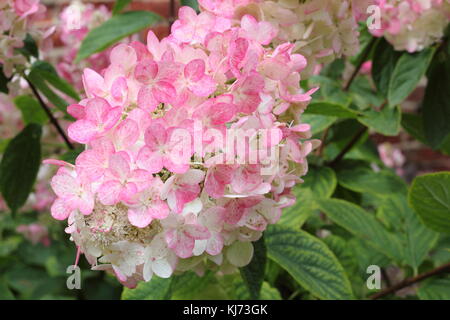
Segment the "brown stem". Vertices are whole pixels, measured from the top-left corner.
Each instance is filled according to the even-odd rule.
[[[321,140],[322,142],[317,152],[317,156],[322,156],[325,145],[326,140],[329,133],[330,126],[329,128],[326,128],[322,136]]]
[[[347,152],[349,152],[359,140],[363,134],[367,131],[368,127],[362,127],[356,134],[352,139],[335,158],[335,159],[328,163],[329,166],[334,167],[340,162]]]
[[[37,90],[31,82],[25,75],[24,78],[27,82],[32,91],[38,100],[41,106],[44,110],[49,118],[51,122],[54,126],[65,142],[68,148],[72,150],[75,148],[69,140],[64,131],[61,127],[58,121],[53,115],[49,108],[45,103],[39,94]]]
[[[349,80],[345,86],[343,90],[346,91],[348,91],[352,83],[358,74],[362,66],[366,61],[372,49],[372,48],[376,41],[376,39],[377,38],[373,37],[372,38],[366,49],[364,50],[363,55],[361,57],[359,62],[351,76]]]
[[[171,27],[174,21],[175,21],[176,11],[176,5],[175,0],[170,0],[169,5],[170,6],[169,9],[169,34],[171,31]]]
[[[375,300],[383,297],[404,288],[430,277],[450,272],[450,262],[434,269],[410,278],[405,279],[399,283],[391,287],[385,289],[369,297],[371,299]]]

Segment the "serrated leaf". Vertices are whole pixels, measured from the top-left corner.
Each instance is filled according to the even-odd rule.
[[[14,98],[14,103],[19,110],[20,110],[22,114],[22,118],[25,124],[35,123],[38,124],[43,125],[48,122],[48,118],[45,112],[42,108],[37,100],[27,95],[21,95],[23,96],[18,96]]]
[[[301,188],[309,188],[313,193],[315,198],[326,198],[330,197],[333,193],[336,187],[337,183],[337,179],[334,170],[328,167],[318,167],[310,166],[308,173],[304,178],[304,182],[301,186]]]
[[[280,293],[277,289],[271,286],[268,282],[263,282],[261,287],[261,291],[259,300],[282,300]],[[254,300],[250,295],[243,281],[237,278],[233,283],[234,287],[235,298],[239,300]]]
[[[446,278],[432,278],[425,281],[421,284],[418,290],[417,294],[421,300],[450,300],[450,278],[448,277]]]
[[[323,199],[318,201],[320,209],[334,222],[356,236],[368,242],[371,246],[395,260],[401,262],[401,250],[400,243],[396,236],[388,231],[374,216],[370,214],[360,207],[347,201],[338,199]]]
[[[325,198],[330,197],[333,193],[336,187],[337,183],[336,175],[332,169],[327,167],[317,167],[311,166],[308,173],[304,179],[304,183],[298,185],[293,188],[293,192],[296,197],[296,201],[294,205],[284,209],[279,223],[283,225],[294,227],[300,227],[309,218],[312,213],[316,211],[317,206],[313,199]]]
[[[14,212],[22,206],[26,201],[31,191],[39,169],[41,160],[41,148],[40,141],[42,130],[40,126],[36,124],[29,124],[16,137],[11,140],[6,149],[0,164],[0,189],[4,198],[10,209]]]
[[[303,231],[298,231],[288,227],[273,225],[266,230],[265,236],[268,256],[283,268],[303,287],[309,291],[314,295],[322,299],[353,299],[350,283],[342,267],[337,259],[328,247],[321,241],[317,238]]]
[[[283,208],[282,214],[278,224],[286,226],[300,228],[306,221],[310,216],[316,209],[316,205],[314,201],[314,197],[310,189],[302,189],[299,185],[293,188],[293,192],[296,196],[296,201],[294,205],[290,207]]]
[[[420,52],[411,54],[406,52],[402,54],[397,63],[392,74],[388,92],[388,99],[391,106],[397,105],[407,98],[417,85],[425,74],[434,54],[435,50],[434,48],[427,48]]]
[[[240,273],[243,280],[249,292],[251,299],[255,300],[259,299],[261,287],[264,280],[267,253],[263,235],[257,242],[253,242],[254,252],[253,257],[251,261],[247,266],[240,268]]]
[[[367,192],[381,196],[389,196],[395,193],[407,191],[406,184],[396,175],[388,171],[383,171],[375,172],[370,168],[359,166],[355,167],[347,167],[337,171],[338,183],[348,189],[362,193]]]
[[[326,102],[315,102],[308,105],[308,106],[304,113],[307,114],[315,114],[335,117],[340,118],[356,118],[358,114],[354,111],[342,105],[336,103]]]
[[[199,276],[193,272],[186,272],[182,274],[177,276],[173,276],[171,287],[171,299],[176,300],[194,300],[198,299],[200,292],[210,285],[216,282],[214,276],[213,272],[206,272],[206,274],[202,276]],[[199,297],[203,299],[203,296]]]
[[[401,113],[400,109],[397,105],[396,107],[388,108],[389,107],[384,108],[380,111],[376,111],[372,109],[363,112],[362,116],[358,118],[358,121],[379,133],[388,136],[393,136],[398,135],[400,129],[401,117]]]
[[[170,297],[172,278],[165,279],[154,276],[149,282],[140,282],[135,289],[124,288],[122,293],[121,300],[162,300],[169,299]]]
[[[384,199],[378,210],[377,215],[389,224],[392,230],[395,231],[402,243],[403,251],[403,255],[407,264],[416,270],[421,264],[429,252],[434,246],[438,238],[439,234],[429,229],[421,223],[414,211],[410,208],[407,202],[406,196],[400,194]]]
[[[425,225],[436,231],[450,233],[450,172],[439,172],[441,173],[428,174],[421,176],[415,178],[410,189],[409,196],[409,202],[415,211],[419,216]]]
[[[95,53],[103,51],[118,41],[143,29],[147,28],[161,20],[160,16],[152,12],[144,11],[131,11],[120,14],[117,14],[98,27],[91,30],[84,39],[78,52],[75,62],[77,62],[90,56]]]

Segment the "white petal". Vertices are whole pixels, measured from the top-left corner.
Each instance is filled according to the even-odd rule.
[[[169,278],[172,274],[173,270],[172,270],[171,266],[168,261],[164,259],[160,259],[153,262],[152,265],[153,272],[158,276],[162,278]]]
[[[237,267],[242,267],[246,265],[251,261],[253,254],[253,246],[251,242],[240,242],[238,241],[234,243],[227,249],[226,256],[230,263],[236,266]]]

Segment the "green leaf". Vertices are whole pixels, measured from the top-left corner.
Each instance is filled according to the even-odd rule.
[[[448,277],[446,278],[432,278],[427,280],[422,283],[418,290],[417,294],[421,300],[450,300],[450,278]]]
[[[294,187],[293,192],[296,197],[296,201],[294,205],[283,209],[281,217],[278,223],[281,225],[298,228],[300,228],[306,221],[316,209],[316,205],[314,201],[314,197],[312,191],[309,189],[304,189],[297,185]]]
[[[20,110],[22,114],[22,118],[25,124],[35,123],[38,124],[43,125],[48,122],[48,118],[45,112],[41,107],[38,101],[30,96],[26,95],[21,95],[23,96],[18,96],[14,98],[14,102],[16,106]]]
[[[15,300],[15,298],[9,287],[7,283],[2,276],[1,278],[0,276],[0,300]]]
[[[35,41],[30,34],[27,34],[24,40],[23,39],[24,45],[24,46],[20,48],[16,49],[18,51],[26,57],[28,58],[28,60],[32,57],[38,58],[39,54],[36,42]]]
[[[385,102],[385,98],[380,92],[375,90],[371,82],[368,77],[360,76],[355,78],[350,87],[350,94],[352,98],[352,105],[356,106],[358,110],[362,110],[371,109],[375,107],[380,107]]]
[[[338,170],[337,175],[339,184],[348,189],[358,192],[363,193],[367,192],[379,196],[390,196],[395,193],[402,192],[406,193],[406,184],[397,176],[389,171],[385,171],[375,172],[369,168],[360,166],[352,167],[349,165],[348,167]]]
[[[388,136],[397,136],[400,130],[401,117],[401,113],[400,108],[397,106],[392,108],[386,107],[380,111],[376,111],[372,109],[367,110],[369,111],[364,111],[362,116],[358,118],[359,121],[370,128],[379,133]]]
[[[154,276],[149,282],[140,282],[135,289],[124,288],[122,293],[121,300],[164,300],[170,298],[172,278],[165,279]]]
[[[392,74],[392,76],[389,87],[388,96],[389,104],[393,106],[397,105],[407,98],[416,87],[425,73],[431,61],[435,51],[435,48],[428,48],[413,54],[406,52],[402,54],[397,63]]]
[[[95,53],[103,51],[118,41],[143,29],[147,28],[161,20],[160,16],[152,12],[142,11],[131,11],[116,15],[98,27],[91,30],[84,39],[78,52],[75,62],[77,62],[90,56]]]
[[[192,8],[198,12],[199,11],[199,7],[198,2],[197,0],[181,0],[181,5],[184,6],[188,6]]]
[[[418,115],[410,113],[403,113],[401,123],[403,128],[413,137],[419,141],[425,144],[427,144],[423,128],[422,119],[422,117]]]
[[[63,78],[59,77],[56,71],[53,66],[46,62],[42,61],[38,61],[33,64],[32,71],[36,72],[47,82],[54,88],[65,94],[73,99],[77,101],[81,100],[78,94],[74,88],[65,80]]]
[[[62,112],[63,112],[68,119],[73,120],[73,117],[68,114],[66,109],[69,103],[62,98],[56,93],[55,93],[54,89],[49,86],[42,72],[39,68],[33,68],[27,77],[27,78],[38,91],[47,98],[49,102],[50,102],[57,108]]]
[[[333,193],[336,187],[337,183],[336,175],[332,169],[328,167],[319,167],[311,166],[308,173],[304,179],[304,183],[294,187],[293,192],[297,199],[294,205],[284,209],[279,223],[283,225],[290,226],[300,227],[318,207],[314,201],[315,199],[326,198],[330,197]]]
[[[402,113],[402,125],[405,130],[413,137],[422,143],[426,145],[430,144],[425,135],[423,124],[423,117],[419,115],[408,113]],[[439,147],[439,151],[446,155],[450,155],[450,135],[449,133]]]
[[[282,300],[281,296],[278,290],[270,285],[269,283],[263,281],[262,285],[259,300]],[[237,278],[233,283],[234,298],[238,300],[254,300],[250,295],[243,281]]]
[[[446,55],[442,62],[438,60],[434,66],[431,69],[428,76],[428,81],[422,106],[423,122],[423,126],[426,138],[430,145],[434,148],[440,147],[450,132],[450,60],[450,55]],[[436,58],[440,58],[439,54]]]
[[[7,85],[10,79],[8,79],[5,75],[3,71],[3,65],[0,65],[0,92],[2,92],[8,94],[9,90]]]
[[[388,92],[391,79],[393,72],[397,62],[400,57],[401,53],[397,51],[395,51],[391,44],[387,42],[383,37],[377,44],[373,54],[372,77],[374,82],[379,91],[386,97],[388,96]]]
[[[304,178],[304,183],[300,185],[302,189],[308,188],[312,191],[315,198],[329,198],[333,193],[335,189],[337,184],[337,180],[335,172],[331,168],[327,167],[320,167],[310,166],[308,173]]]
[[[253,242],[254,252],[253,257],[251,261],[247,266],[240,268],[240,273],[245,284],[249,292],[251,299],[255,300],[259,299],[261,287],[264,280],[266,261],[266,248],[263,235],[257,242]]]
[[[24,130],[11,140],[7,148],[0,164],[0,189],[10,209],[14,212],[22,206],[26,201],[31,191],[39,169],[41,160],[41,148],[40,141],[42,130],[40,126],[36,124],[29,124]]]
[[[131,1],[132,0],[116,0],[111,14],[116,15],[122,11]]]
[[[398,261],[401,257],[401,249],[399,240],[391,233],[373,216],[360,207],[344,200],[336,199],[323,199],[318,201],[320,209],[334,222],[356,236],[368,242],[372,247],[385,254],[391,258]]]
[[[60,160],[62,160],[68,162],[72,164],[75,164],[76,159],[79,155],[81,153],[84,151],[84,148],[77,148],[73,150],[69,150],[62,155],[61,154]]]
[[[410,189],[409,196],[409,203],[420,217],[424,224],[436,231],[450,233],[450,172],[441,172],[439,173],[429,174],[421,176],[415,178]]]
[[[0,257],[5,257],[9,255],[18,248],[23,239],[22,237],[18,236],[12,236],[5,239],[0,242]]]
[[[312,114],[303,114],[301,117],[302,121],[311,125],[311,131],[313,135],[317,134],[323,131],[334,123],[337,119],[337,117],[333,117],[320,115]]]
[[[353,296],[350,283],[342,267],[337,259],[328,247],[321,241],[317,238],[303,231],[298,231],[288,227],[273,225],[266,230],[265,236],[268,256],[283,268],[303,287],[309,291],[314,295],[322,299],[351,299]]]
[[[316,114],[320,115],[331,116],[339,118],[356,118],[358,113],[342,105],[334,103],[328,102],[314,102],[316,103],[311,103],[305,111],[305,114]]]
[[[423,225],[416,214],[409,206],[407,202],[406,196],[399,194],[385,199],[378,209],[377,215],[388,223],[391,228],[399,237],[402,242],[403,252],[406,264],[417,270],[431,249],[433,248],[437,241],[439,234],[429,229]]]
[[[348,93],[343,91],[341,82],[334,79],[328,78],[320,75],[318,76],[312,76],[309,80],[311,86],[317,85],[321,88],[313,96],[313,102],[322,101],[330,102],[342,105],[347,106],[351,103],[351,98]]]
[[[193,272],[189,271],[176,276],[172,276],[173,278],[171,286],[171,300],[186,300],[209,299],[213,299],[216,297],[208,297],[202,294],[209,286],[217,284],[217,281],[214,276],[213,272],[206,272],[204,276],[199,276]]]

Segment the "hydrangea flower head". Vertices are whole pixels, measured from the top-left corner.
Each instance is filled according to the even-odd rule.
[[[232,271],[250,262],[253,252],[252,242],[258,240],[267,226],[277,222],[283,208],[296,202],[291,189],[307,171],[307,155],[321,142],[311,139],[310,126],[302,122],[302,114],[316,88],[306,92],[300,86],[301,73],[307,66],[306,58],[294,51],[295,44],[276,40],[278,27],[245,13],[237,22],[233,15],[218,16],[216,9],[198,14],[188,7],[181,7],[179,20],[172,25],[172,35],[159,41],[150,30],[146,45],[137,42],[119,44],[110,51],[110,63],[101,75],[92,69],[84,69],[83,82],[87,98],[68,107],[68,112],[77,119],[68,129],[70,138],[86,146],[73,165],[59,161],[46,161],[61,166],[51,182],[57,197],[51,211],[55,219],[68,219],[67,232],[95,269],[111,271],[125,285],[133,287],[140,281],[150,281],[153,276],[169,277],[175,272],[193,270],[201,274],[208,268],[223,272]],[[223,2],[224,7],[233,8],[234,2]],[[205,8],[215,4],[203,2]]]
[[[450,0],[374,0],[380,9],[381,24],[379,28],[374,28],[370,30],[372,34],[379,37],[383,36],[393,45],[396,50],[406,50],[410,52],[420,51],[438,41],[444,36],[444,31],[450,20]]]

